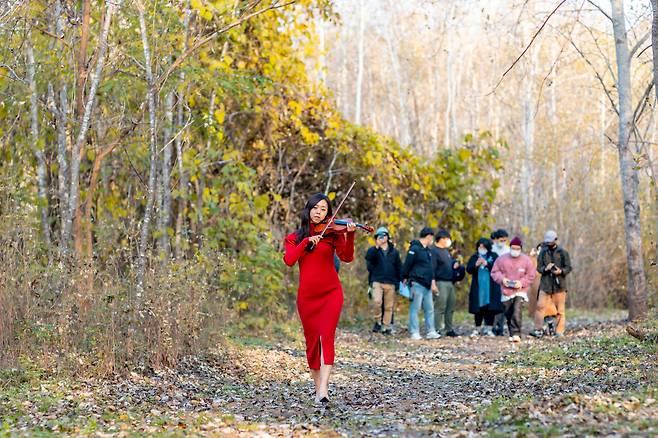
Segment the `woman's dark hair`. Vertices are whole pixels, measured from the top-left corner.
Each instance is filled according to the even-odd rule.
[[[301,222],[300,226],[296,232],[296,240],[298,244],[306,237],[310,236],[310,223],[311,225],[310,212],[313,207],[323,200],[327,201],[328,208],[326,217],[331,217],[333,214],[330,199],[325,195],[321,193],[317,193],[308,200],[300,216]]]
[[[483,237],[478,240],[476,244],[476,252],[480,245],[484,245],[486,249],[490,252],[492,251],[492,241],[489,239]]]

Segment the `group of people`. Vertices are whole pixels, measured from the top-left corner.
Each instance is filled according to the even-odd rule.
[[[474,329],[470,336],[504,336],[506,324],[510,341],[520,343],[524,303],[533,302],[534,329],[529,334],[538,338],[546,335],[563,336],[565,328],[565,308],[567,288],[567,276],[572,270],[569,253],[559,245],[557,233],[551,230],[546,232],[542,243],[532,248],[528,254],[524,253],[524,245],[519,236],[509,240],[509,234],[503,229],[494,231],[489,238],[483,237],[478,240],[465,266],[452,257],[450,250],[452,243],[450,233],[444,229],[436,232],[427,226],[420,231],[419,238],[411,242],[404,263],[392,242],[387,228],[381,226],[375,233],[375,246],[369,248],[365,256],[368,270],[372,304],[375,320],[373,331],[389,335],[392,331],[397,290],[408,287],[410,301],[408,330],[411,340],[421,340],[419,313],[423,309],[426,339],[436,339],[442,336],[454,337],[459,335],[454,329],[453,320],[456,304],[456,283],[464,279],[466,273],[470,274],[469,312],[474,315]]]
[[[535,315],[535,336],[543,335],[544,316],[557,317],[555,336],[564,334],[564,310],[567,286],[565,277],[572,271],[568,253],[558,245],[557,233],[548,231],[535,262],[523,252],[523,244],[517,236],[507,245],[508,234],[502,230],[496,231],[491,237],[478,240],[475,250],[465,267],[452,257],[450,250],[452,243],[450,234],[444,230],[436,232],[428,226],[422,229],[417,240],[412,241],[403,264],[387,229],[381,226],[375,233],[376,245],[367,251],[366,258],[372,289],[372,301],[376,311],[376,330],[390,334],[393,324],[396,294],[398,289],[410,289],[409,331],[411,339],[421,339],[419,319],[420,308],[424,313],[426,338],[435,339],[443,336],[458,336],[453,326],[453,316],[456,305],[456,282],[462,281],[467,271],[472,277],[469,298],[469,310],[475,317],[476,332],[489,336],[500,331],[498,325],[506,319],[511,341],[520,341],[522,304],[526,301],[537,271],[541,276]],[[337,228],[329,228],[334,216],[330,200],[325,194],[316,194],[309,199],[302,210],[299,229],[284,238],[284,261],[289,267],[299,264],[299,284],[297,296],[297,308],[303,328],[306,345],[306,358],[315,387],[315,403],[329,404],[329,381],[334,361],[334,338],[344,299],[336,260],[348,263],[354,260],[355,223]]]

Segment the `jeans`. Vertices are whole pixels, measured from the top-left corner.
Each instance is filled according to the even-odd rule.
[[[456,289],[454,285],[451,281],[438,281],[437,284],[439,291],[439,295],[435,297],[436,301],[435,308],[435,318],[437,331],[441,331],[444,334],[453,330],[453,316],[456,305]]]
[[[412,301],[410,306],[409,323],[409,333],[412,335],[416,333],[420,333],[418,312],[419,313],[421,306],[424,312],[425,326],[428,333],[435,331],[434,320],[434,309],[431,290],[418,283],[414,282],[411,287],[412,297]]]

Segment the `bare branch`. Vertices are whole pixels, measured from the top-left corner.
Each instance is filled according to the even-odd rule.
[[[591,0],[587,0],[589,4],[590,4],[600,11],[606,18],[612,22],[613,21],[611,17],[597,4]]]
[[[632,58],[637,50],[644,44],[651,35],[651,33],[650,32],[646,32],[643,36],[644,37],[640,38],[632,48],[630,52],[630,58]]]
[[[567,0],[562,0],[554,9],[545,19],[542,24],[532,37],[530,41],[525,48],[521,53],[502,75],[490,93],[486,94],[488,95],[493,94],[502,82],[506,76],[522,58],[525,54],[530,48],[537,37],[546,25],[549,20],[566,1]]]
[[[197,50],[220,35],[240,25],[248,20],[271,10],[283,8],[293,4],[297,2],[297,0],[292,0],[282,4],[275,3],[265,8],[256,11],[240,18],[234,22],[222,28],[217,30],[202,38],[187,50],[168,68],[166,72],[161,75],[156,84],[156,91],[159,91],[164,85],[166,81],[173,71],[174,71]]]

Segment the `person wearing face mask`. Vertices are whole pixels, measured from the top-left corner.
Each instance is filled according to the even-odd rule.
[[[499,257],[506,254],[510,251],[509,240],[509,236],[508,232],[504,229],[498,229],[491,234],[492,246],[492,251],[498,255]]]
[[[527,291],[536,276],[536,273],[531,259],[526,255],[522,253],[522,242],[519,237],[515,237],[510,243],[510,252],[498,258],[494,264],[491,274],[492,278],[501,286],[502,292],[501,300],[503,304],[505,319],[506,317],[511,342],[521,342],[520,336],[522,325],[522,306],[524,302],[528,302],[528,298]]]
[[[544,247],[538,257],[537,270],[541,275],[540,290],[534,317],[535,329],[530,335],[540,338],[545,331],[542,330],[547,309],[550,303],[554,304],[557,309],[555,336],[559,337],[563,336],[566,323],[565,312],[567,285],[567,275],[572,271],[572,267],[569,253],[563,248],[558,245],[558,237],[556,231],[548,230],[544,237]]]
[[[493,243],[492,247],[492,251],[499,257],[510,252],[510,248],[508,243],[509,235],[507,231],[501,228],[491,233],[491,239]],[[493,332],[496,336],[504,336],[505,317],[503,313],[500,313],[495,316]]]
[[[434,322],[434,308],[432,298],[432,294],[437,288],[434,278],[434,262],[429,247],[434,239],[434,231],[430,227],[426,227],[421,230],[419,239],[412,241],[404,263],[401,270],[401,276],[404,283],[410,283],[412,298],[409,311],[409,328],[410,340],[421,340],[418,314],[422,306],[424,312],[426,332],[426,339],[436,339],[441,336],[436,332]]]
[[[476,245],[476,252],[470,258],[467,264],[466,270],[472,277],[471,285],[469,295],[469,313],[474,314],[475,324],[475,328],[470,337],[474,337],[481,335],[494,337],[493,328],[494,317],[498,314],[502,312],[501,293],[500,287],[491,277],[491,271],[498,255],[492,251],[492,241],[486,238],[480,238]],[[484,329],[482,326],[484,321]]]
[[[379,227],[375,233],[375,246],[369,248],[365,256],[369,277],[369,282],[372,288],[372,304],[375,320],[373,332],[380,332],[384,334],[391,334],[392,330],[393,313],[395,302],[396,288],[400,281],[401,261],[399,253],[390,240],[389,230],[385,227]]]
[[[433,255],[435,259],[435,265],[434,276],[438,290],[435,293],[435,302],[434,304],[435,320],[437,331],[450,337],[454,337],[459,336],[454,329],[453,324],[453,316],[456,305],[456,288],[453,281],[454,279],[453,271],[459,269],[459,263],[452,258],[449,249],[452,245],[452,241],[449,233],[445,230],[441,230],[436,234],[435,243],[431,249]]]

